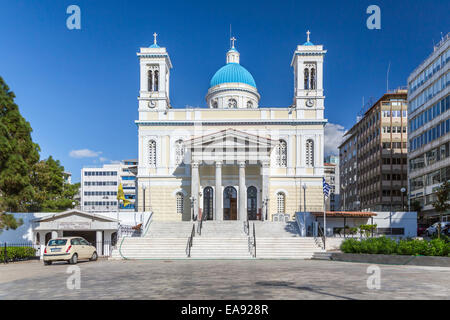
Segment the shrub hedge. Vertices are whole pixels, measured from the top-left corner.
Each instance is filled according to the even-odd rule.
[[[386,237],[380,237],[378,238],[371,238],[359,240],[355,239],[345,239],[341,245],[341,251],[345,253],[357,253],[376,254],[399,255],[412,255],[435,256],[450,256],[450,243],[449,243],[442,239],[434,239],[429,241],[425,240],[407,239],[397,241]]]
[[[10,261],[25,260],[30,258],[35,257],[36,251],[36,249],[32,247],[8,247],[6,248],[7,252],[7,257],[9,262]],[[4,262],[5,257],[4,254],[4,247],[0,247],[0,262]]]

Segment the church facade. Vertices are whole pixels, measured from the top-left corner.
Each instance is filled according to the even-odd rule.
[[[209,220],[257,220],[292,219],[297,211],[323,211],[322,179],[324,174],[324,127],[327,121],[324,116],[323,63],[325,52],[322,45],[315,45],[310,41],[308,31],[308,42],[296,47],[291,63],[294,74],[294,95],[292,105],[284,108],[259,107],[260,96],[254,78],[240,63],[240,55],[235,46],[233,37],[231,48],[226,54],[226,64],[215,73],[206,94],[207,108],[173,108],[170,102],[170,73],[172,65],[167,49],[158,45],[155,38],[153,46],[143,48],[137,53],[140,63],[139,118],[136,122],[138,129],[139,162],[137,178],[137,211],[153,211],[153,219],[160,221],[187,221],[203,217]]]

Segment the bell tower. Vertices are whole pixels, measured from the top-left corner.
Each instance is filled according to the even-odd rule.
[[[307,30],[307,41],[302,45],[298,45],[292,59],[291,65],[294,69],[294,97],[293,106],[297,111],[297,119],[315,119],[319,120],[324,118],[324,104],[323,75],[323,59],[327,51],[323,49],[323,45],[314,45],[310,40],[310,32]]]
[[[139,102],[139,111],[164,111],[171,107],[170,104],[169,92],[170,84],[170,70],[172,66],[168,53],[165,47],[160,47],[157,43],[157,34],[154,32],[154,43],[149,47],[140,48],[140,52],[136,53],[140,61],[140,94],[138,98]]]

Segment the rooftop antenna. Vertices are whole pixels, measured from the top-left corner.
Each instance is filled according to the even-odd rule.
[[[391,64],[389,60],[389,63],[387,71],[386,86],[387,84],[386,91],[387,93],[389,90],[389,78],[390,64]]]

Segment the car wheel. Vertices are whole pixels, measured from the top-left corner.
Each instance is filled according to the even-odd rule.
[[[91,261],[95,261],[98,259],[98,255],[97,252],[94,252],[91,258],[90,259]]]
[[[44,261],[44,265],[51,265],[52,263],[52,261]]]
[[[78,255],[75,253],[74,253],[69,261],[70,264],[77,264],[78,260]]]

